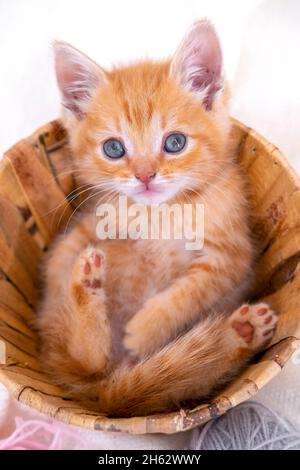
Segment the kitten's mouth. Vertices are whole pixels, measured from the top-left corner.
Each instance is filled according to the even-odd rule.
[[[153,204],[162,202],[166,200],[167,198],[165,193],[167,192],[164,190],[166,189],[148,185],[143,187],[139,189],[133,194],[133,198],[138,202],[140,202],[144,204]]]
[[[166,202],[171,199],[177,194],[180,189],[180,183],[176,182],[151,182],[146,185],[143,184],[135,185],[135,187],[131,187],[127,185],[122,188],[119,188],[124,194],[132,199],[139,204],[150,205],[154,204],[155,205],[160,204]]]
[[[159,188],[155,188],[147,186],[147,188],[145,185],[145,187],[139,190],[134,194],[137,196],[142,195],[147,197],[147,196],[149,197],[155,194],[160,194],[164,191],[157,189]]]

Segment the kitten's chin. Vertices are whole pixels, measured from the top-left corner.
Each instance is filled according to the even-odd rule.
[[[166,195],[166,194],[153,191],[149,190],[146,190],[142,192],[131,196],[131,197],[136,203],[146,205],[157,205],[166,202],[171,198]]]
[[[136,203],[146,205],[156,205],[168,202],[178,193],[177,188],[173,187],[172,188],[152,188],[140,190],[127,195]]]
[[[150,184],[147,188],[140,185],[134,188],[126,186],[119,188],[124,195],[128,197],[133,201],[138,204],[149,205],[156,205],[169,202],[184,189],[184,184],[179,182],[169,184]]]

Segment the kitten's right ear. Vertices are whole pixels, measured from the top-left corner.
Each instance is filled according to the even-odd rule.
[[[95,90],[101,83],[105,83],[106,79],[105,71],[87,56],[68,44],[63,42],[55,42],[54,45],[55,66],[57,82],[62,95],[62,104],[76,119],[81,119],[84,115],[86,105],[91,99]]]

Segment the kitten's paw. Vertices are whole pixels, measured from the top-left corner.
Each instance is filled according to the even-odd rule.
[[[136,324],[140,322],[135,322],[134,323],[132,319],[127,325],[125,329],[125,334],[123,344],[126,349],[130,354],[130,357],[134,359],[136,358],[140,358],[144,356],[146,352],[147,340],[143,336],[143,331],[144,329],[141,323],[141,328]]]
[[[159,308],[154,300],[150,299],[139,312],[137,312],[127,324],[125,330],[125,336],[123,342],[126,349],[130,352],[133,357],[141,358],[153,353],[156,350],[163,344],[164,337],[164,333],[166,330],[165,318],[163,310]]]
[[[102,289],[105,277],[105,256],[102,250],[93,246],[89,246],[81,253],[75,263],[72,280],[74,284],[82,286],[86,290],[95,295],[95,294],[99,293]]]
[[[272,337],[277,323],[278,317],[270,308],[266,303],[259,303],[258,304],[250,305],[247,304],[243,305],[232,314],[230,318],[231,326],[244,348],[249,348],[253,350],[257,350]]]

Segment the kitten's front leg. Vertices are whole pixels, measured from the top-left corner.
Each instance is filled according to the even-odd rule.
[[[70,292],[72,303],[71,307],[73,311],[72,322],[69,326],[71,333],[69,336],[68,349],[70,355],[89,373],[94,373],[102,371],[107,367],[109,358],[111,351],[111,334],[109,322],[107,315],[105,292],[103,286],[105,274],[105,258],[104,254],[100,249],[90,246],[83,251],[76,260],[73,269],[70,282]]]
[[[126,325],[124,341],[124,345],[128,351],[130,351],[133,356],[141,358],[151,354],[169,342],[170,336],[170,330],[172,322],[174,323],[174,318],[169,318],[172,314],[170,302],[164,299],[164,294],[159,294],[148,300],[143,306]]]
[[[234,269],[224,255],[221,262],[226,264],[215,267],[206,261],[197,261],[191,268],[187,275],[177,279],[169,288],[146,301],[144,305],[127,324],[124,345],[135,356],[142,357],[152,353],[162,347],[182,333],[186,327],[190,325],[201,317],[201,312],[205,311],[211,307],[217,300],[229,295],[236,291],[240,274],[238,263]],[[227,274],[227,271],[234,273],[231,279]]]

